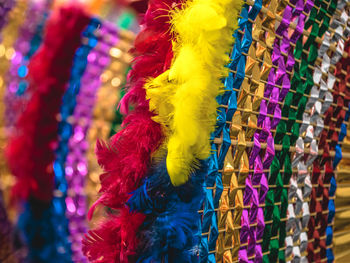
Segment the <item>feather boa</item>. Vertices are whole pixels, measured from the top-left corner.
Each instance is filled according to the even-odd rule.
[[[46,33],[43,44],[31,61],[29,65],[29,73],[30,89],[34,91],[33,95],[25,110],[20,117],[16,125],[16,132],[10,140],[6,153],[9,167],[17,180],[15,185],[12,190],[12,197],[27,200],[30,196],[36,199],[47,202],[51,200],[54,186],[54,176],[52,166],[53,161],[55,157],[54,152],[56,145],[58,124],[57,117],[66,85],[70,77],[70,72],[75,52],[80,44],[80,38],[82,30],[87,26],[89,19],[78,7],[70,7],[62,9],[51,17],[47,24]]]
[[[141,239],[143,242],[140,247],[138,262],[198,262],[199,244],[201,235],[200,226],[201,224],[199,210],[201,206],[204,195],[202,186],[207,172],[207,168],[205,164],[199,164],[200,168],[190,175],[190,179],[187,183],[179,187],[173,187],[166,169],[166,161],[163,160],[153,168],[142,186],[135,191],[127,203],[131,210],[141,212],[148,215],[146,220],[140,232]]]
[[[119,210],[119,214],[104,222],[97,229],[90,231],[83,243],[83,250],[86,256],[93,262],[132,262],[137,248],[137,232],[144,219],[144,215],[137,213],[130,213],[125,204],[129,198],[131,192],[138,188],[145,176],[150,164],[151,156],[159,147],[163,138],[161,126],[152,120],[154,114],[149,111],[149,106],[144,88],[146,79],[156,77],[169,68],[172,58],[172,49],[169,25],[169,11],[182,0],[151,0],[143,21],[144,28],[136,38],[133,52],[136,57],[128,77],[129,83],[129,88],[120,105],[121,112],[127,113],[130,105],[134,107],[133,112],[128,115],[123,122],[121,131],[112,137],[108,143],[98,141],[96,150],[98,161],[106,173],[100,175],[101,185],[101,196],[90,209],[88,217],[91,218],[95,207],[99,204]]]
[[[228,68],[224,66],[229,63],[229,54],[233,41],[232,33],[237,21],[241,5],[241,0],[193,0],[187,2],[183,9],[176,9],[172,14],[172,29],[177,38],[173,42],[174,59],[171,68],[156,78],[149,81],[146,86],[147,90],[147,97],[150,101],[150,109],[158,114],[153,119],[167,128],[166,148],[168,153],[166,163],[167,169],[172,183],[177,186],[185,183],[192,170],[196,168],[198,161],[206,159],[210,153],[210,135],[215,126],[217,105],[215,98],[223,91],[222,79],[228,76]]]

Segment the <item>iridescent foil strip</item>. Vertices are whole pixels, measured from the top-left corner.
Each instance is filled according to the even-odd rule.
[[[87,262],[87,258],[82,254],[82,239],[87,230],[87,224],[86,220],[87,210],[87,204],[85,187],[88,171],[88,163],[86,154],[89,146],[86,136],[91,124],[92,113],[96,98],[97,91],[101,84],[100,76],[110,61],[109,49],[117,42],[117,33],[113,26],[103,23],[98,30],[98,42],[95,48],[89,54],[87,58],[87,67],[81,79],[81,86],[76,99],[77,104],[74,110],[72,121],[72,129],[73,133],[68,142],[69,150],[65,166],[65,172],[68,185],[66,204],[67,209],[66,213],[69,224],[70,239],[72,251],[72,258],[73,262]],[[109,38],[109,42],[106,42],[106,38]]]

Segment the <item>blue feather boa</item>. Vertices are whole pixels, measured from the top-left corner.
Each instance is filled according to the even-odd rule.
[[[206,165],[202,163],[199,168],[192,173],[189,180],[186,184],[179,187],[175,187],[171,184],[169,176],[166,169],[166,164],[165,159],[155,165],[151,170],[143,185],[133,192],[131,197],[127,203],[131,211],[146,213],[146,219],[140,230],[140,234],[139,238],[141,241],[137,262],[195,262],[199,262],[199,245],[201,234],[201,219],[198,210],[201,208],[204,196],[203,188],[203,184],[207,171]]]

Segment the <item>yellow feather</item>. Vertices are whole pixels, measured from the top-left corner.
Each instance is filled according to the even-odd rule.
[[[197,165],[199,160],[203,160],[209,157],[210,151],[210,134],[213,132],[216,120],[216,98],[222,91],[223,85],[221,80],[229,74],[225,66],[229,61],[229,53],[233,43],[232,34],[238,26],[238,16],[242,6],[242,0],[190,0],[185,3],[183,8],[174,10],[171,18],[172,30],[174,34],[173,45],[174,57],[170,69],[154,79],[149,79],[145,86],[147,97],[150,101],[150,109],[156,113],[154,120],[162,124],[166,133],[167,169],[172,182],[176,187],[186,182],[190,173]]]

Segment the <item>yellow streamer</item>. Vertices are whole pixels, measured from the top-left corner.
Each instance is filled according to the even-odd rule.
[[[216,112],[217,104],[215,99],[223,90],[222,78],[228,76],[228,70],[225,66],[229,61],[229,55],[233,42],[232,32],[238,27],[238,17],[242,4],[242,0],[192,0],[186,2],[182,9],[175,9],[171,15],[172,30],[174,35],[173,46],[174,57],[171,68],[154,79],[150,79],[145,85],[147,97],[150,101],[150,109],[159,115],[153,119],[163,125],[167,139],[165,145],[167,152],[167,169],[172,182],[176,186],[183,184],[187,181],[192,169],[196,167],[198,160],[205,160],[210,155],[210,135],[214,128],[216,120]]]

